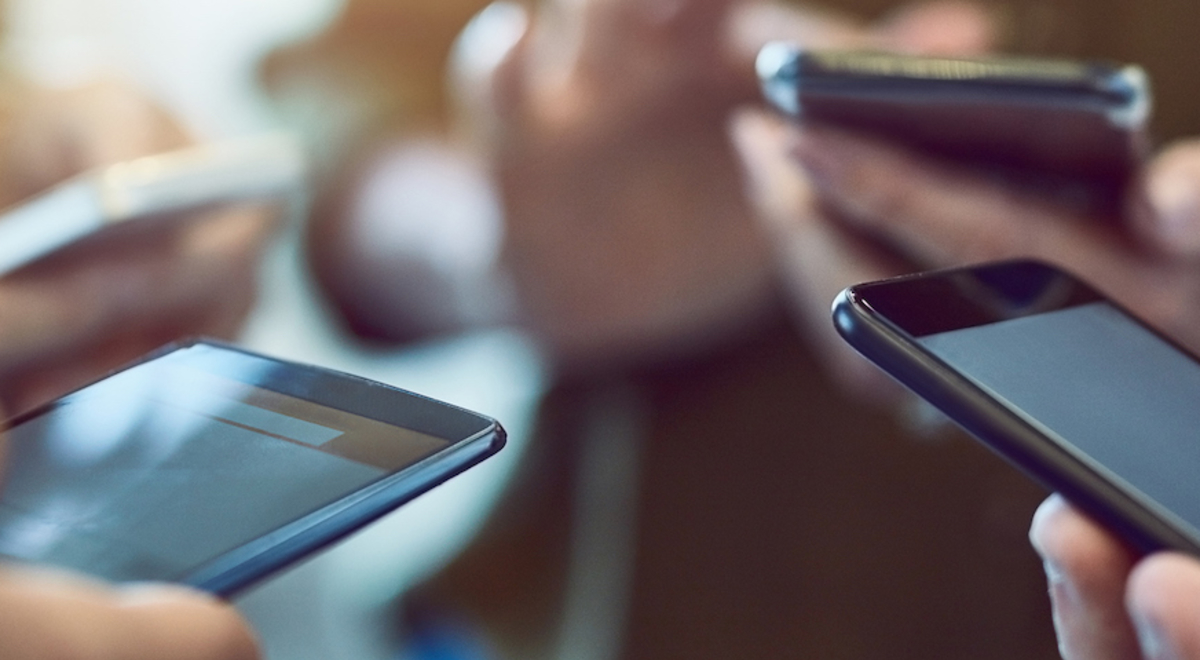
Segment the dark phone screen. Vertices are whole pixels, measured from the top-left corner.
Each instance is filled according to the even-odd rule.
[[[9,432],[0,502],[0,553],[12,558],[67,567],[116,581],[180,579],[201,564],[357,490],[448,445],[449,441],[254,385],[297,368],[260,359],[240,361],[230,352],[199,344],[133,367],[63,398],[51,408],[14,426]],[[205,370],[206,357],[222,357],[221,371]]]
[[[1061,309],[918,337],[918,343],[998,398],[1093,467],[1105,472],[1172,512],[1195,530],[1200,528],[1200,364],[1108,303],[1090,302]]]

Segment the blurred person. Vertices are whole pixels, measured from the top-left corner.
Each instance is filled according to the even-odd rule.
[[[1087,279],[1187,347],[1200,348],[1197,319],[1200,302],[1200,140],[1186,139],[1165,146],[1146,166],[1128,192],[1129,203],[1122,222],[1113,224],[1063,197],[1040,194],[998,183],[995,179],[878,139],[818,125],[795,126],[756,111],[741,115],[734,130],[746,167],[751,194],[779,249],[781,269],[793,287],[795,307],[817,341],[824,343],[827,368],[853,390],[874,396],[896,394],[883,377],[838,340],[829,321],[829,301],[843,286],[909,271],[1015,257],[1032,257],[1059,264]],[[1170,552],[1139,557],[1112,534],[1073,509],[1058,495],[1045,501],[1034,518],[1030,539],[1044,560],[1060,647],[1064,658],[1200,658],[1200,643],[1195,632],[1200,610],[1200,561]]]
[[[892,12],[872,22],[833,12],[728,1],[640,2],[614,0],[493,5],[469,26],[458,45],[451,88],[459,102],[448,137],[421,130],[379,135],[330,212],[314,217],[308,249],[322,282],[353,330],[376,339],[409,340],[485,322],[514,322],[540,339],[554,360],[558,382],[544,400],[528,460],[484,534],[443,572],[403,598],[406,629],[418,649],[428,631],[474,629],[501,658],[555,654],[581,626],[619,656],[1052,657],[1054,648],[1041,576],[1024,543],[1028,514],[1043,493],[967,441],[915,437],[887,413],[864,408],[830,388],[804,338],[779,315],[771,252],[746,197],[727,126],[736,107],[759,102],[751,61],[762,42],[791,36],[811,45],[876,46],[923,52],[978,52],[991,46],[999,34],[990,11],[961,3],[934,3]],[[598,532],[588,520],[586,484],[613,477],[593,448],[633,445],[636,476],[635,493],[606,490],[608,527]],[[463,312],[463,299],[495,303],[481,318]],[[586,585],[607,580],[612,590],[590,602]],[[462,247],[478,231],[493,237],[490,245]],[[571,603],[625,601],[606,610]],[[412,237],[433,236],[423,254]]]
[[[0,277],[0,400],[8,413],[25,410],[82,385],[168,341],[198,334],[232,338],[254,301],[259,257],[279,220],[276,210],[252,204],[197,211],[193,217],[76,245]],[[5,658],[187,658],[219,660],[250,659],[258,656],[254,635],[231,605],[184,588],[152,585],[112,586],[64,572],[0,565],[0,647]],[[10,206],[72,175],[101,165],[187,145],[191,138],[165,111],[122,83],[109,81],[66,90],[43,90],[10,74],[0,86],[0,207]]]
[[[363,129],[331,154],[355,153],[332,168],[310,232],[310,255],[321,283],[354,331],[374,339],[406,341],[488,322],[515,322],[541,339],[556,362],[559,383],[547,396],[531,456],[497,516],[468,552],[407,599],[412,629],[437,628],[438,619],[478,624],[501,656],[553,653],[556,628],[571,628],[568,592],[577,588],[580,489],[592,468],[580,457],[591,443],[627,441],[631,431],[610,420],[633,418],[640,463],[635,506],[622,510],[636,543],[626,610],[590,621],[624,656],[1051,657],[1054,653],[1036,564],[1022,550],[1028,516],[1044,493],[963,439],[910,433],[903,422],[830,389],[829,375],[861,392],[878,381],[826,340],[828,298],[820,303],[819,327],[794,331],[775,316],[775,270],[813,310],[826,290],[863,274],[845,254],[855,232],[781,230],[801,215],[773,211],[752,177],[748,202],[725,128],[736,106],[758,103],[750,60],[765,39],[794,38],[809,46],[872,46],[924,52],[971,53],[1000,41],[1026,52],[1082,57],[1097,54],[1148,64],[1162,102],[1158,125],[1176,134],[1190,119],[1176,61],[1190,42],[1187,3],[1166,1],[1151,8],[1117,0],[995,3],[987,9],[952,2],[898,10],[895,3],[846,0],[836,6],[877,20],[772,5],[692,1],[653,3],[611,1],[494,4],[469,27],[458,47],[451,105],[433,76],[404,94],[362,83],[349,59],[334,65],[312,64],[329,84],[306,87],[268,67],[281,96],[305,90],[335,118],[356,117],[333,90],[353,89],[369,108],[375,92],[427,109],[417,119],[379,104],[386,130]],[[351,5],[338,35],[347,53],[371,51],[356,35],[390,34],[388,24],[414,30],[425,3],[374,0]],[[432,38],[426,61],[390,61],[398,72],[443,62],[450,43]],[[810,204],[816,165],[789,184]],[[754,215],[778,218],[764,240]]]

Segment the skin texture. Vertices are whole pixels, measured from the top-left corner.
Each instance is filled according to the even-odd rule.
[[[1060,198],[1036,195],[1005,186],[976,173],[890,144],[824,126],[793,126],[755,110],[738,116],[732,131],[745,165],[747,188],[765,225],[775,238],[781,272],[793,291],[796,312],[817,341],[826,343],[828,366],[849,388],[873,398],[893,400],[898,392],[836,338],[828,320],[828,302],[842,287],[923,267],[939,267],[1014,257],[1035,257],[1062,265],[1089,280],[1140,315],[1194,349],[1200,344],[1200,141],[1173,144],[1151,160],[1129,194],[1130,203],[1123,224],[1106,224]],[[1116,659],[1200,658],[1200,561],[1168,552],[1138,559],[1114,537],[1054,495],[1043,505],[1032,524],[1031,539],[1045,563],[1063,658]]]

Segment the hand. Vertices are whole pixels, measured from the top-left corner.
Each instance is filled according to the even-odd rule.
[[[258,260],[273,228],[273,214],[261,208],[237,208],[141,229],[136,235],[126,234],[63,252],[0,279],[0,401],[14,413],[38,403],[59,396],[169,341],[192,335],[233,337],[255,300]]]
[[[603,362],[686,350],[741,326],[761,310],[770,296],[771,280],[767,246],[751,220],[726,129],[733,107],[760,99],[751,62],[763,42],[788,36],[811,46],[895,45],[909,49],[975,50],[991,41],[986,16],[971,5],[940,3],[903,13],[871,30],[835,15],[794,10],[771,4],[716,0],[649,2],[642,0],[547,1],[532,15],[513,3],[493,6],[465,31],[457,67],[465,131],[480,143],[498,181],[506,222],[503,262],[515,282],[523,320],[566,362]]]
[[[10,206],[70,176],[94,167],[187,145],[191,140],[186,131],[166,111],[126,85],[115,80],[104,80],[69,89],[43,89],[9,74],[0,79],[0,208]]]
[[[14,413],[66,392],[168,341],[196,333],[228,338],[236,331],[254,299],[258,259],[276,224],[276,213],[268,209],[244,206],[200,212],[193,217],[150,226],[77,246],[0,278],[0,400]],[[107,84],[69,92],[32,92],[26,104],[12,98],[0,140],[0,173],[0,202],[14,202],[81,170],[186,144],[185,134],[166,114],[126,89]]]
[[[1054,612],[1055,627],[1064,659],[1115,660],[1200,659],[1200,560],[1175,553],[1159,553],[1140,560],[1107,531],[1074,509],[1060,495],[1049,498],[1038,510],[1031,529],[1031,541],[1044,560]]]
[[[99,584],[66,573],[0,567],[0,649],[7,660],[75,659],[106,660],[156,660],[164,658],[175,660],[253,660],[259,656],[254,636],[232,606],[179,586],[145,585],[118,588]]]
[[[1069,203],[1008,188],[981,175],[892,145],[827,127],[793,127],[763,116],[747,115],[738,132],[761,214],[775,233],[801,315],[810,321],[819,340],[827,344],[833,372],[844,375],[859,392],[884,393],[884,379],[835,337],[827,316],[830,300],[843,286],[919,268],[943,267],[1004,258],[1033,257],[1056,263],[1082,276],[1152,323],[1191,347],[1200,348],[1200,210],[1200,143],[1182,143],[1164,152],[1146,168],[1144,184],[1131,194],[1137,203],[1127,228],[1104,222]]]

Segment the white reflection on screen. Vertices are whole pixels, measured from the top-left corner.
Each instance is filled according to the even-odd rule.
[[[237,405],[247,386],[241,383],[171,364],[168,358],[117,374],[64,398],[53,413],[41,418],[40,432],[28,434],[18,427],[13,433],[15,441],[34,440],[39,445],[37,462],[45,469],[57,468],[58,476],[76,474],[76,487],[43,490],[34,516],[4,516],[0,529],[0,553],[18,557],[37,557],[65,538],[97,526],[110,502],[117,501],[138,487],[209,423],[208,415],[219,415],[222,408]],[[16,447],[12,457],[19,461],[25,450]],[[245,379],[255,383],[256,373],[245,373]],[[21,478],[9,474],[9,486]],[[26,460],[17,469],[30,467]],[[263,371],[251,367],[248,372]]]

